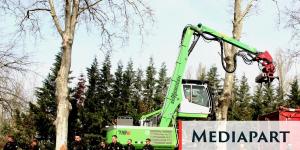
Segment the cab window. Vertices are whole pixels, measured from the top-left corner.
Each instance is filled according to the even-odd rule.
[[[208,107],[209,105],[209,98],[206,88],[203,86],[199,86],[195,85],[193,86],[192,87],[192,101],[190,102],[197,104]]]
[[[207,107],[209,107],[209,96],[207,92],[207,90],[204,86],[194,85],[183,85],[184,95],[186,99],[190,102]]]
[[[184,95],[186,99],[188,99],[189,102],[191,102],[191,85],[183,85]]]

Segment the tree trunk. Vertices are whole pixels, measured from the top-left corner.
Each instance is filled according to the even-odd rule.
[[[220,96],[216,112],[216,119],[219,120],[227,120],[228,107],[233,96],[233,89],[234,77],[235,73],[227,73],[226,71],[222,95]],[[243,14],[241,11],[241,0],[235,0],[234,9],[233,32],[232,30],[233,37],[237,40],[240,40],[243,23],[243,19],[246,13],[248,13],[248,7],[252,5],[252,0],[249,4]],[[225,53],[225,59],[226,67],[228,70],[232,70],[234,66],[234,63],[233,59],[234,55],[236,52],[236,47],[232,46],[229,47],[226,43],[224,47]]]
[[[56,128],[56,150],[67,150],[67,144],[68,126],[68,122],[69,112],[71,108],[71,105],[68,99],[68,93],[69,95],[68,86],[68,78],[70,70],[71,62],[72,41],[73,41],[71,37],[66,34],[65,33],[63,37],[62,50],[62,59],[60,69],[58,73],[58,75],[56,79],[56,92],[57,106],[58,104],[57,111],[57,117],[55,122]]]
[[[67,150],[68,128],[68,123],[69,113],[71,109],[71,104],[68,99],[69,92],[68,89],[68,83],[69,75],[71,64],[71,55],[74,36],[75,32],[75,29],[77,22],[79,7],[79,0],[72,0],[74,1],[66,0],[65,3],[65,30],[63,31],[56,15],[53,0],[49,0],[51,11],[51,15],[55,24],[56,28],[62,39],[62,54],[60,70],[59,69],[58,75],[56,79],[56,93],[55,93],[57,101],[57,117],[55,121],[56,129],[56,150]]]

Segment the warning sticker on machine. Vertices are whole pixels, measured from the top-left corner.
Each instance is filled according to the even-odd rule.
[[[265,149],[280,150],[293,150],[300,149],[300,121],[183,121],[180,125],[181,130],[179,133],[180,135],[179,144],[182,150],[197,150],[201,149],[218,150],[226,149],[235,150],[245,150],[260,149],[267,150]]]

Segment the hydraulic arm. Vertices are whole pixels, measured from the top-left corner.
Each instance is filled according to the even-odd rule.
[[[161,116],[160,127],[168,127],[174,118],[176,118],[176,111],[182,100],[182,90],[180,89],[183,76],[188,57],[189,56],[200,37],[204,38],[206,40],[211,40],[219,42],[221,47],[221,57],[222,65],[225,71],[231,73],[235,72],[236,66],[236,57],[241,56],[246,64],[250,64],[256,60],[261,67],[262,74],[256,78],[256,82],[261,83],[265,82],[266,83],[272,82],[274,79],[274,75],[275,69],[272,58],[268,51],[262,52],[257,51],[257,49],[241,42],[233,38],[229,37],[214,30],[201,24],[200,24],[196,26],[189,25],[185,27],[182,36],[181,45],[178,58],[177,59],[175,69],[172,76],[170,85],[165,99],[163,108],[161,112]],[[234,68],[231,70],[225,67],[224,60],[223,46],[224,42],[228,43],[239,48],[241,50],[234,55]]]

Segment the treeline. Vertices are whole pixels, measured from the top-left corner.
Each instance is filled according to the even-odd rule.
[[[254,92],[250,93],[250,87],[247,81],[247,79],[244,74],[239,80],[235,80],[234,89],[234,97],[231,103],[229,108],[229,112],[228,116],[229,120],[257,120],[260,115],[263,115],[277,110],[279,106],[283,106],[292,108],[296,108],[300,106],[300,93],[298,80],[296,75],[293,80],[290,84],[290,89],[286,94],[283,89],[280,85],[275,86],[275,84],[257,84],[254,88]]]
[[[97,145],[100,139],[105,137],[105,127],[116,124],[116,118],[119,116],[132,116],[136,125],[141,115],[161,108],[167,91],[168,84],[170,79],[167,75],[166,63],[162,63],[159,69],[155,68],[154,61],[151,57],[145,70],[140,69],[134,69],[134,64],[131,59],[125,64],[119,62],[115,71],[112,71],[112,67],[110,54],[108,53],[100,65],[96,57],[92,62],[91,66],[86,69],[86,78],[82,73],[79,77],[75,87],[70,87],[69,100],[72,107],[69,117],[69,143],[71,143],[75,134],[79,134],[83,135],[90,148]],[[36,137],[41,141],[42,149],[52,149],[55,144],[55,121],[57,104],[55,98],[55,80],[59,69],[61,57],[60,52],[56,57],[50,72],[44,81],[42,86],[36,89],[36,98],[35,102],[29,104],[29,111],[16,110],[14,114],[14,121],[5,125],[1,130],[1,135],[14,134],[21,145],[29,142],[32,138]],[[291,84],[290,91],[286,94],[281,86],[267,85],[258,85],[254,88],[254,92],[250,93],[250,87],[244,74],[240,79],[235,79],[234,88],[234,96],[229,108],[228,116],[229,120],[256,120],[259,115],[265,114],[276,110],[277,106],[296,107],[300,105],[300,91],[297,78],[296,76]],[[203,71],[198,75],[197,79],[208,80],[210,88],[216,93],[220,92],[222,85],[222,80],[218,73],[217,67],[211,66],[207,72]],[[73,83],[75,78],[70,78],[68,82]]]
[[[134,69],[133,61],[129,60],[126,65],[119,61],[117,68],[113,73],[110,55],[108,52],[103,61],[100,65],[96,57],[92,62],[91,66],[86,69],[86,78],[82,73],[79,77],[75,87],[69,87],[69,100],[72,107],[69,116],[69,129],[68,131],[69,143],[74,140],[73,138],[75,134],[85,135],[84,137],[90,145],[96,146],[100,139],[105,137],[105,127],[116,124],[116,118],[119,116],[132,116],[136,124],[141,115],[154,111],[162,107],[169,80],[167,76],[167,71],[166,64],[162,63],[159,69],[155,68],[153,57],[149,59],[149,63],[145,70],[140,69]],[[37,88],[35,92],[36,98],[35,102],[29,104],[29,111],[21,113],[21,110],[16,110],[13,123],[7,123],[1,130],[1,135],[14,134],[17,138],[20,145],[24,145],[29,142],[32,138],[37,137],[42,143],[43,149],[53,149],[55,144],[55,122],[57,107],[57,103],[55,99],[55,80],[59,69],[61,57],[61,53],[56,55],[55,62],[50,70],[51,70],[41,87]],[[69,79],[70,84],[74,81],[74,77]],[[71,71],[69,76],[72,76]]]
[[[283,106],[292,108],[296,108],[300,107],[300,92],[297,75],[294,78],[290,84],[290,87],[288,92],[280,85],[278,85],[279,82],[275,80],[272,84],[257,84],[253,89],[251,93],[251,87],[248,82],[248,80],[244,74],[240,79],[235,78],[234,82],[233,91],[233,96],[228,109],[228,120],[257,120],[259,116],[272,112],[276,111],[279,106]],[[212,66],[206,74],[205,68],[200,65],[198,69],[197,79],[205,79],[209,81],[210,85],[214,91],[220,93],[222,90],[223,84],[222,86],[223,79],[220,78],[218,74],[217,67]]]
[[[228,113],[228,120],[257,120],[258,116],[266,114],[277,110],[279,106],[283,106],[292,108],[296,108],[300,106],[300,92],[297,75],[293,80],[290,84],[289,92],[285,92],[286,90],[280,85],[275,85],[279,83],[276,79],[272,84],[258,84],[254,87],[252,87],[253,90],[251,91],[251,87],[248,82],[248,80],[244,74],[240,79],[235,78],[234,82],[233,91],[233,96],[229,106]],[[223,79],[220,78],[218,74],[217,67],[212,66],[206,74],[205,67],[200,66],[198,70],[197,78],[202,80],[204,79],[209,81],[211,87],[215,92],[220,93],[222,90],[223,84],[222,86]]]

